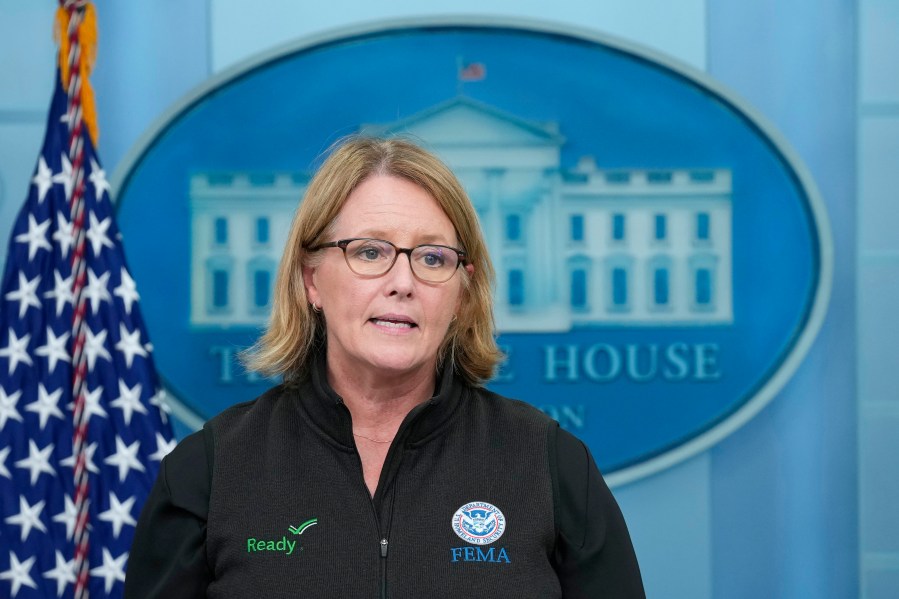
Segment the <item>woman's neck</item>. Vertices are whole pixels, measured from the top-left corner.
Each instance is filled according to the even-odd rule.
[[[352,416],[354,433],[378,440],[392,440],[406,415],[415,407],[433,396],[436,380],[436,373],[434,369],[427,369],[416,373],[388,376],[359,369],[349,373],[329,363],[327,371],[329,383],[336,393],[340,395]]]

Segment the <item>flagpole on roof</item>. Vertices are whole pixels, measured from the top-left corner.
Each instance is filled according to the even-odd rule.
[[[68,101],[66,116],[69,133],[67,154],[72,170],[71,198],[68,198],[72,219],[74,243],[72,262],[74,306],[72,328],[73,347],[72,354],[73,375],[72,388],[74,401],[73,420],[73,447],[76,520],[74,530],[75,553],[74,560],[75,584],[74,595],[76,599],[88,598],[89,566],[89,478],[87,468],[87,435],[88,419],[85,412],[86,394],[87,355],[84,351],[86,298],[84,294],[86,264],[85,257],[84,198],[84,126],[95,144],[97,139],[97,127],[94,100],[88,78],[96,55],[96,19],[93,5],[85,0],[59,0],[60,6],[57,12],[57,30],[60,44],[59,63],[62,86],[67,89]]]

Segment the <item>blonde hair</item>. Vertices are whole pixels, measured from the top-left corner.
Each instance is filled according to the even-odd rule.
[[[268,376],[281,376],[287,381],[303,379],[308,375],[317,348],[326,342],[325,323],[320,313],[314,311],[307,298],[302,271],[304,265],[315,265],[315,253],[307,249],[329,241],[332,226],[348,197],[357,186],[372,175],[389,175],[404,178],[420,186],[434,198],[452,222],[468,263],[474,267],[471,274],[461,267],[458,276],[463,276],[462,299],[457,317],[451,323],[438,352],[438,368],[448,358],[455,372],[472,385],[480,385],[492,377],[495,368],[502,358],[495,339],[492,290],[494,272],[474,207],[457,178],[437,157],[408,140],[394,138],[384,139],[356,136],[340,141],[312,179],[292,223],[276,279],[271,317],[268,328],[255,345],[241,355],[246,368]]]

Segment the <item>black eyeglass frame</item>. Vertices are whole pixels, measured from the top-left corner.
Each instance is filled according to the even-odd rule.
[[[374,278],[386,275],[395,265],[400,254],[405,254],[409,260],[411,271],[418,280],[430,284],[442,284],[452,279],[459,267],[468,264],[466,252],[455,247],[438,244],[420,244],[411,248],[401,248],[389,241],[376,238],[349,238],[320,244],[312,247],[308,247],[306,251],[316,251],[329,248],[338,248],[342,250],[346,264],[354,274],[361,277]],[[392,263],[384,272],[377,275],[369,275],[356,272],[351,266],[346,252],[348,245],[355,241],[373,241],[387,244],[394,248],[395,252]],[[421,247],[434,247],[452,251],[456,253],[458,260],[455,268],[447,278],[441,281],[426,280],[419,276],[412,264],[412,252]]]

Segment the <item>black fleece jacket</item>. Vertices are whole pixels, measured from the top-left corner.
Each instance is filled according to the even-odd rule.
[[[645,596],[635,554],[621,513],[584,444],[536,409],[444,375],[436,396],[409,412],[389,450],[374,498],[369,495],[353,440],[350,413],[326,382],[323,366],[304,383],[278,386],[253,401],[232,407],[207,423],[203,430],[186,438],[167,456],[137,526],[125,584],[125,598],[239,597],[458,598],[641,598]]]

